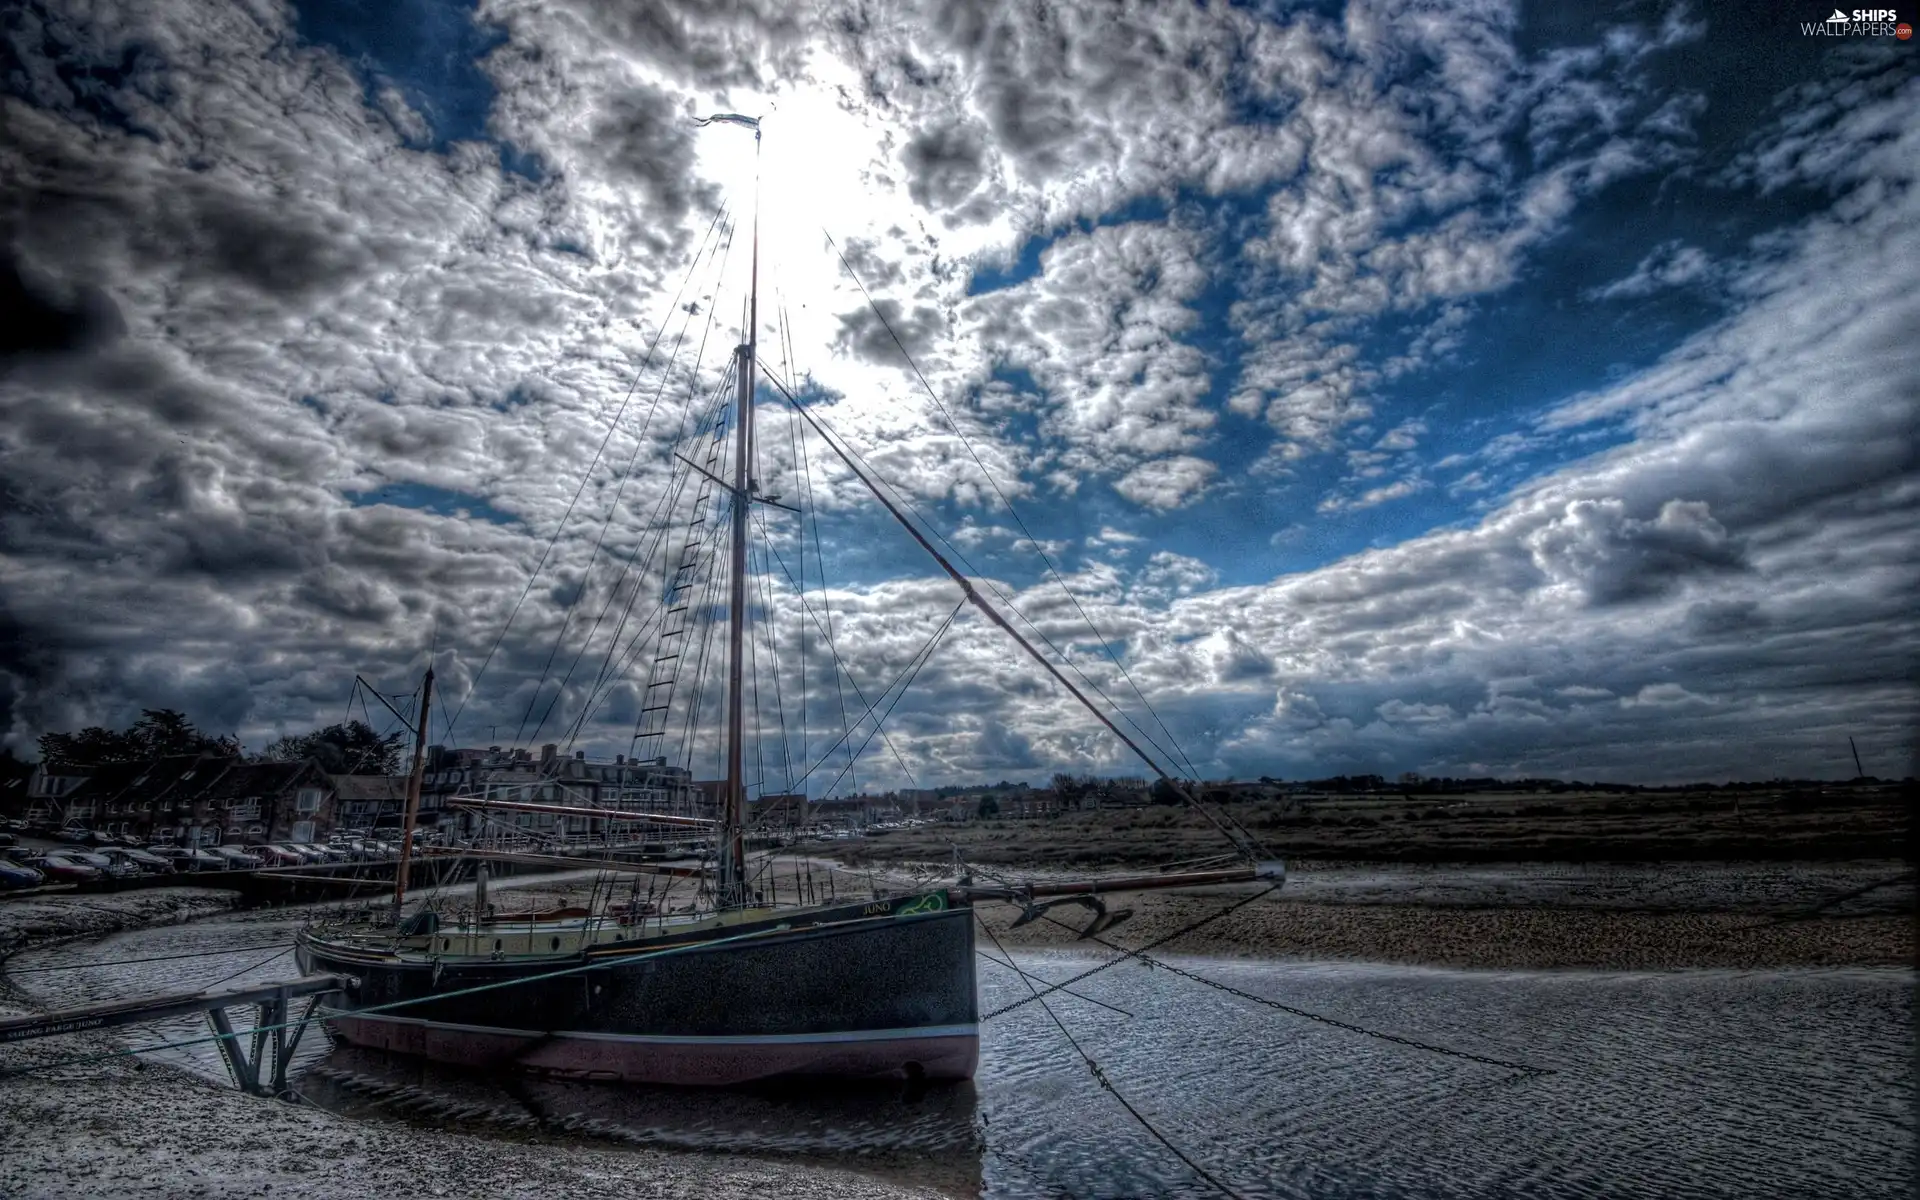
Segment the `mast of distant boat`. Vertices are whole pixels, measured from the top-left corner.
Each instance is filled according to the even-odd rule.
[[[423,679],[420,706],[415,729],[416,741],[408,781],[401,839],[395,877],[394,908],[395,920],[399,918],[409,880],[413,836],[417,823],[423,780],[424,759],[434,678],[434,672],[430,663]]]

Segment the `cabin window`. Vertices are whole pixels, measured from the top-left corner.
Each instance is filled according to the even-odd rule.
[[[494,950],[499,952],[502,948],[502,939],[496,939],[494,945]]]
[[[554,936],[551,940],[551,948],[556,951],[559,949],[561,941],[560,937]]]

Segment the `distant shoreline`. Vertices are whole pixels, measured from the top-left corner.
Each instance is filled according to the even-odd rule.
[[[1323,795],[1209,805],[1209,813],[1230,817],[1276,856],[1290,861],[1436,863],[1850,862],[1902,854],[1907,848],[1914,801],[1902,784],[1817,789],[1791,788],[1757,792],[1706,790],[1627,794],[1599,792]],[[855,840],[806,843],[795,850],[839,858],[851,865],[951,861],[956,851],[967,862],[1024,869],[1137,867],[1220,854],[1230,847],[1208,815],[1184,806],[1150,805],[1076,811],[1047,816],[940,821],[878,832]]]

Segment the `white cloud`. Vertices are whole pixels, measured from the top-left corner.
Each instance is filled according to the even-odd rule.
[[[1172,509],[1191,502],[1219,472],[1212,462],[1192,456],[1177,456],[1169,458],[1151,460],[1135,468],[1114,484],[1115,491],[1136,503],[1155,509]]]

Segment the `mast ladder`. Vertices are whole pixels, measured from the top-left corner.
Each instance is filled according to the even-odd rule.
[[[669,576],[663,597],[664,609],[662,629],[650,667],[633,745],[635,758],[646,761],[665,754],[665,738],[680,666],[694,623],[692,593],[706,558],[703,547],[722,451],[725,445],[730,405],[722,405],[715,415],[707,439],[702,472],[697,472],[697,492],[678,562]]]

